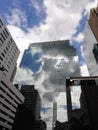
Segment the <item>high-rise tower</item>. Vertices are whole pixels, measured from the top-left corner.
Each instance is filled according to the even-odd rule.
[[[86,64],[87,64],[87,67],[90,75],[93,76],[97,76],[98,74],[98,43],[97,45],[98,39],[98,7],[96,8],[94,8],[90,10],[90,13],[89,18],[86,25],[85,34],[84,40],[83,51],[84,56]]]
[[[15,43],[11,35],[6,27],[6,26],[0,17],[0,68],[4,68],[6,70],[2,72],[4,73],[3,74],[8,80],[12,81],[14,77],[16,69],[16,62],[20,52]]]
[[[52,126],[53,130],[54,130],[56,121],[57,121],[57,102],[53,102],[53,122]]]
[[[18,57],[19,53],[19,50],[16,45],[11,35],[5,25],[1,18],[0,19],[0,130],[10,130],[12,129],[13,121],[14,123],[15,114],[17,110],[18,104],[23,103],[24,99],[24,97],[19,91],[12,83],[15,74],[16,68],[16,61]]]

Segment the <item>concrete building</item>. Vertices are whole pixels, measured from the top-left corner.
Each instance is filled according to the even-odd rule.
[[[4,68],[6,70],[2,72],[4,73],[3,74],[8,80],[13,81],[14,76],[16,71],[16,62],[20,52],[15,43],[11,35],[6,26],[0,17],[0,68]]]
[[[85,61],[87,65],[87,66],[90,76],[97,76],[98,74],[98,66],[97,61],[98,63],[98,57],[97,59],[98,55],[97,48],[98,44],[97,46],[98,38],[98,7],[96,8],[94,8],[90,10],[90,13],[89,18],[86,25],[85,34],[83,48],[83,53],[85,60]]]
[[[0,130],[11,130],[14,121],[15,115],[18,105],[18,104],[23,103],[24,99],[24,97],[19,91],[12,83],[15,74],[16,68],[16,61],[19,54],[19,51],[17,47],[8,30],[3,22],[0,17]]]
[[[28,109],[29,110],[35,115],[35,119],[37,120],[40,119],[40,115],[41,101],[38,91],[34,88],[34,85],[22,85],[21,90],[21,91],[25,98],[24,103],[24,104]]]

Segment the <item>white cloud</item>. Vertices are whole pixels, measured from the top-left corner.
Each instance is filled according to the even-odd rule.
[[[84,76],[89,76],[89,74],[88,69],[86,63],[85,65],[80,66],[81,75]]]
[[[23,27],[27,27],[27,17],[25,13],[25,12],[18,8],[13,8],[15,9],[10,9],[10,11],[11,15],[6,15],[8,24],[20,27],[20,28]]]
[[[44,0],[43,3],[45,8],[46,14],[46,19],[44,20],[44,24],[43,22],[38,25],[40,26],[35,26],[32,28],[26,28],[27,30],[27,32],[25,32],[19,27],[21,23],[26,22],[27,20],[25,15],[24,12],[17,10],[18,9],[13,10],[13,13],[10,18],[11,20],[11,22],[9,21],[8,29],[9,29],[21,52],[23,53],[24,49],[26,49],[27,45],[28,44],[32,42],[44,41],[53,40],[67,39],[71,39],[72,35],[77,31],[76,28],[77,27],[82,16],[82,14],[83,8],[87,7],[88,3],[89,0],[75,1],[77,2],[70,0],[63,0],[59,1],[55,0]],[[82,34],[81,36],[80,34],[78,39],[81,40]],[[22,55],[23,54],[21,54],[20,59]],[[16,19],[16,20],[13,19],[17,18]],[[9,20],[9,18],[7,19]],[[34,3],[34,0],[33,1]],[[12,24],[14,25],[11,25]]]
[[[83,33],[79,33],[75,39],[76,41],[80,43],[81,42],[84,40],[84,34]]]

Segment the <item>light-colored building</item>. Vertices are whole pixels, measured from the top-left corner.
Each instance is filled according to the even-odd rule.
[[[0,17],[0,130],[11,130],[14,120],[15,114],[17,110],[18,104],[23,103],[24,101],[24,97],[20,92],[12,83],[15,74],[16,68],[16,61],[18,57],[19,53],[19,50],[16,45],[8,30],[3,22]]]
[[[97,27],[98,23],[98,16],[97,9],[91,9],[89,17],[89,20],[87,22],[85,31],[85,35],[83,49],[83,54],[85,59],[85,63],[86,62],[89,73],[91,76],[98,76],[98,65],[96,59],[97,55],[98,56],[97,52],[95,55],[97,44],[98,46],[97,42],[98,38],[97,34],[98,35]]]
[[[16,69],[16,62],[20,52],[15,43],[5,24],[4,23],[0,17],[0,67],[4,66],[3,67],[5,68],[5,72],[4,70],[3,73],[6,77],[8,80],[12,81],[14,77]]]

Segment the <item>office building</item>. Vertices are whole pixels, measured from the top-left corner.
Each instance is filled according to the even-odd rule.
[[[34,114],[36,120],[40,119],[40,115],[41,101],[38,91],[34,88],[34,85],[22,85],[21,90],[21,91],[25,98],[24,103],[24,104],[28,109],[29,110]]]
[[[80,69],[79,62],[76,50],[71,44],[70,46],[70,41],[68,40],[60,40],[56,41],[50,41],[35,43],[31,43],[28,48],[28,49],[25,50],[22,60],[19,67],[29,69],[32,74],[32,78],[34,82],[35,86],[39,86],[44,89],[41,89],[41,90],[44,94],[42,97],[42,101],[44,100],[47,100],[47,102],[53,101],[55,95],[59,92],[64,92],[66,91],[65,84],[65,77],[74,76],[80,76]],[[47,120],[47,127],[52,127],[53,123],[53,114],[51,113],[49,113],[50,117],[48,122]],[[64,110],[62,112],[62,110],[58,113],[61,113],[59,117],[62,117]],[[43,106],[47,108],[47,104],[45,104],[42,102],[43,105]],[[62,103],[62,105],[65,105],[65,103]],[[30,82],[27,83],[30,84]],[[46,94],[45,92],[46,90]],[[65,114],[66,115],[66,111]],[[65,117],[66,120],[66,116]],[[44,118],[43,116],[42,118]],[[32,80],[31,81],[32,83]],[[48,114],[47,115],[48,117]]]
[[[98,7],[96,8],[94,8],[90,10],[90,13],[89,18],[86,24],[85,35],[84,35],[85,37],[84,38],[83,51],[84,58],[87,65],[87,66],[90,76],[97,76],[98,74],[98,63],[97,65],[98,61],[98,54],[97,50],[98,42],[97,44],[98,40]]]
[[[50,88],[51,86],[51,90],[56,89],[54,90],[58,92],[62,92],[66,91],[64,85],[65,87],[65,77],[74,76],[80,76],[80,69],[78,57],[76,51],[76,49],[71,45],[69,40],[63,40],[59,41],[52,41],[36,43],[32,43],[30,44],[28,49],[26,50],[25,51],[22,60],[20,64],[20,67],[23,68],[23,67],[29,69],[33,72],[33,76],[37,74],[37,78],[38,77],[35,82],[35,84],[37,84],[37,80],[41,77],[39,76],[43,76],[43,72],[45,73],[46,77],[42,84],[44,88]]]
[[[12,129],[13,121],[14,123],[15,114],[17,110],[18,104],[23,103],[24,99],[24,97],[19,91],[12,83],[15,74],[16,68],[16,61],[19,54],[19,51],[17,47],[8,30],[3,22],[0,17],[0,130],[10,130]]]
[[[15,75],[16,69],[16,62],[20,52],[15,43],[5,24],[4,23],[0,17],[0,68],[4,68],[5,71],[3,71],[3,74],[8,80],[13,81],[13,79]]]

